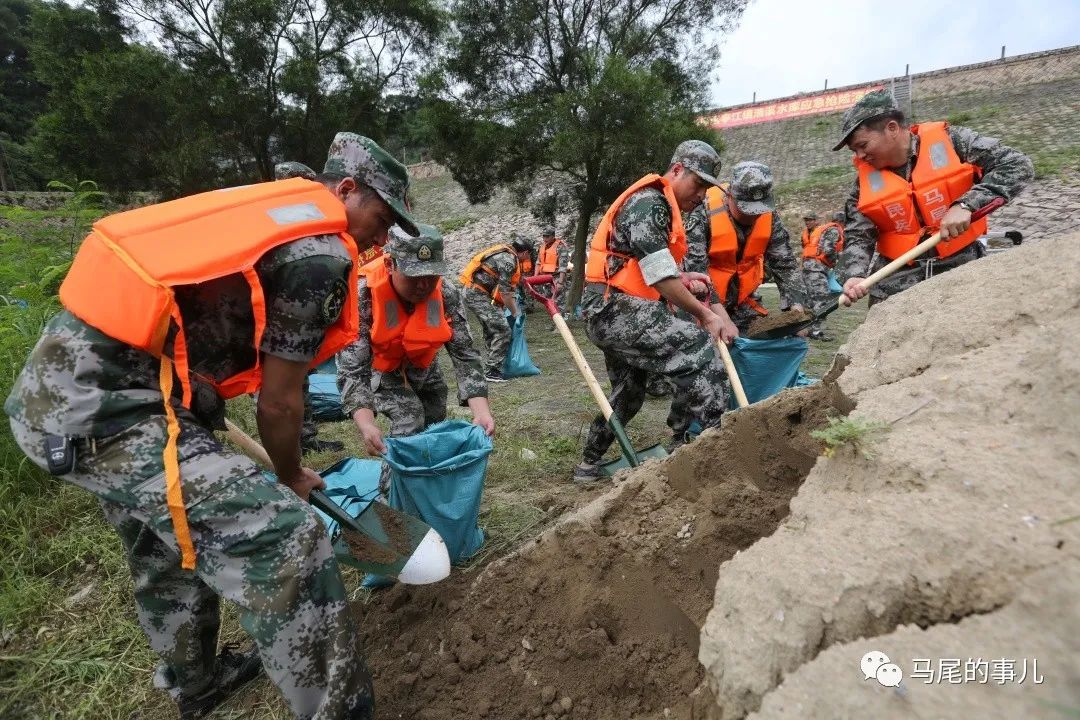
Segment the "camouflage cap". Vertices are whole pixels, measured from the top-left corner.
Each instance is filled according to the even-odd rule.
[[[807,211],[802,215],[802,219],[807,220],[815,220],[819,219],[818,213],[814,211]]]
[[[890,91],[884,89],[871,92],[865,95],[843,114],[840,140],[832,150],[839,150],[845,146],[850,136],[863,122],[899,109]]]
[[[304,178],[310,180],[316,180],[316,172],[305,164],[293,161],[289,161],[276,164],[274,169],[275,175],[275,180],[280,180],[294,178]]]
[[[759,162],[745,161],[737,164],[733,169],[733,177],[728,189],[729,194],[733,197],[739,210],[749,215],[760,215],[775,210],[775,205],[772,192],[773,182],[773,176],[769,167]]]
[[[542,237],[552,237],[556,236],[556,231],[554,227],[548,226],[542,230]]]
[[[447,271],[444,255],[444,245],[442,236],[435,227],[424,224],[417,224],[419,234],[415,236],[409,234],[398,226],[391,228],[391,239],[385,250],[394,261],[397,269],[409,277],[445,275]]]
[[[721,183],[715,178],[721,168],[721,160],[717,151],[706,142],[698,140],[687,140],[678,145],[671,159],[671,166],[679,162],[686,168],[692,171],[702,179],[712,185],[717,186]]]
[[[510,244],[517,250],[522,251],[530,251],[534,249],[533,243],[523,235],[516,232],[511,234]]]
[[[398,219],[398,223],[405,231],[414,236],[419,234],[416,221],[410,211],[407,195],[409,180],[406,168],[371,139],[351,132],[338,132],[331,144],[323,172],[349,176],[371,187],[390,205]]]

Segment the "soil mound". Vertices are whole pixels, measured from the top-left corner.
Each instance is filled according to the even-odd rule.
[[[1080,236],[1015,249],[941,275],[875,307],[840,352],[851,360],[838,379],[840,388],[856,405],[852,417],[890,424],[871,460],[845,448],[817,462],[791,504],[791,514],[777,531],[721,566],[714,605],[703,630],[700,654],[713,700],[698,705],[707,717],[738,718],[760,707],[759,717],[833,718],[869,714],[880,717],[1047,717],[1049,707],[1080,708],[1078,608],[1060,599],[1075,589],[1080,543],[1080,361]],[[883,686],[859,673],[859,659],[872,649],[887,654],[909,677],[917,659],[1014,659],[1018,677],[1021,658],[1057,664],[1041,684],[979,682],[927,684],[908,678],[904,693]]]
[[[562,520],[524,548],[477,573],[458,575],[450,582],[427,588],[398,586],[374,598],[364,611],[365,642],[376,679],[380,716],[437,720],[468,717],[517,718],[589,718],[612,720],[664,714],[665,707],[677,716],[689,717],[690,695],[703,679],[697,656],[699,631],[712,605],[719,565],[774,530],[787,514],[789,501],[817,457],[819,446],[807,433],[825,423],[826,416],[851,409],[832,383],[790,391],[729,416],[721,430],[709,432],[662,463],[653,462],[622,476],[610,491]]]

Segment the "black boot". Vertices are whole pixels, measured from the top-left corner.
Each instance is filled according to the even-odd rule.
[[[181,720],[194,720],[206,716],[226,700],[238,689],[260,675],[263,669],[257,649],[253,649],[243,652],[235,652],[233,647],[225,645],[217,657],[218,666],[215,681],[202,695],[189,698],[182,697],[177,700]]]

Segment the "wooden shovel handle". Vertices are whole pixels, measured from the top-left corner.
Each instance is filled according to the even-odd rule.
[[[937,245],[942,240],[940,232],[936,232],[931,236],[858,283],[859,287],[868,290],[906,265],[912,260],[924,254]],[[996,197],[993,201],[973,212],[971,216],[971,221],[977,221],[1005,204],[1005,199]],[[847,308],[853,303],[842,293],[839,298],[839,304]]]
[[[230,420],[226,418],[225,421],[228,438],[240,447],[252,460],[270,470],[274,469],[273,464],[268,454],[262,446],[254,439],[238,427]]]
[[[605,419],[610,420],[613,410],[607,398],[575,340],[563,317],[556,311],[551,316],[554,323],[565,343],[579,371],[586,381],[591,392]]]
[[[718,339],[717,344],[725,367],[739,406],[741,408],[747,407],[749,403],[731,356],[729,349],[726,344],[722,339]]]

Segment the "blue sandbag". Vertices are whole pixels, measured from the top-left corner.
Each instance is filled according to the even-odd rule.
[[[439,532],[446,543],[452,563],[461,563],[476,553],[484,542],[484,534],[477,524],[488,459],[493,447],[491,440],[480,427],[461,420],[448,420],[431,426],[421,433],[409,436],[385,438],[386,452],[383,459],[390,468],[390,506],[421,518]]]
[[[731,356],[749,402],[754,403],[764,399],[798,383],[800,374],[799,368],[810,347],[804,338],[792,337],[764,340],[755,340],[738,337],[731,347]],[[733,392],[729,405],[733,409],[738,407]]]
[[[839,282],[835,273],[833,270],[828,270],[828,288],[830,293],[835,294],[839,294],[844,290]]]
[[[337,385],[337,374],[314,373],[308,376],[309,386],[308,390],[312,409],[312,416],[315,421],[340,421],[346,419]]]
[[[503,377],[508,378],[531,376],[537,375],[541,373],[540,369],[533,363],[529,354],[525,334],[525,316],[523,312],[515,318],[510,319],[512,335],[511,344],[503,364],[502,373]]]

